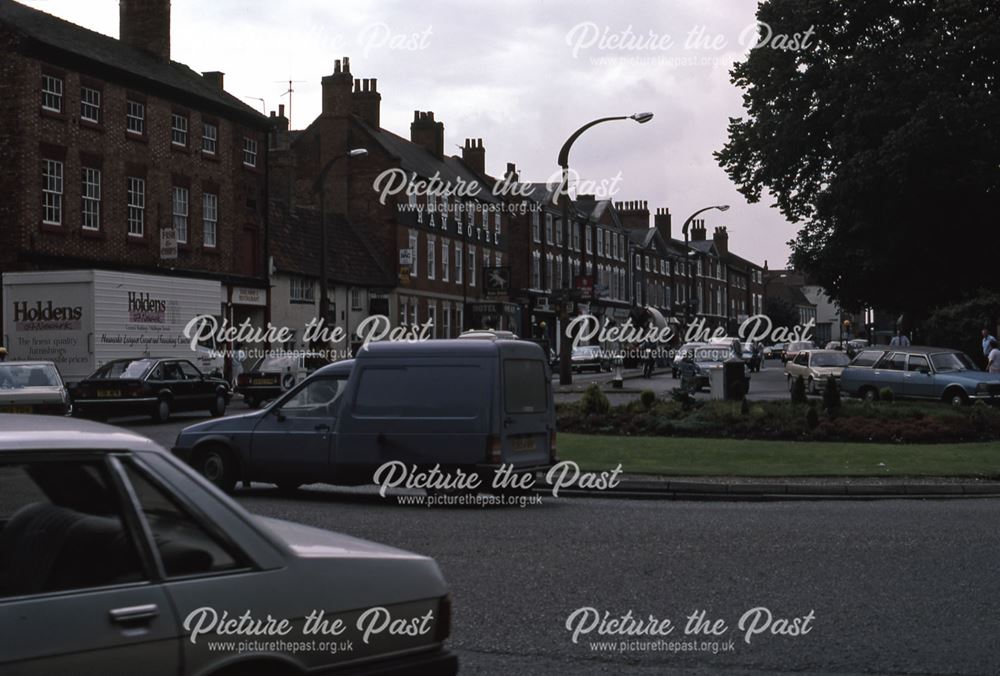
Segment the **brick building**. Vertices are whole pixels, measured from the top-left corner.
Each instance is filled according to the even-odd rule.
[[[334,62],[334,72],[322,80],[322,113],[304,130],[290,131],[288,147],[272,149],[272,193],[292,207],[318,204],[321,195],[328,214],[343,214],[367,240],[381,267],[396,276],[396,287],[389,296],[389,314],[400,324],[434,323],[436,337],[454,336],[464,328],[486,325],[516,328],[518,309],[483,293],[486,268],[502,267],[506,262],[506,215],[500,212],[503,201],[492,194],[492,185],[485,177],[485,150],[480,139],[466,139],[462,157],[444,155],[444,125],[429,111],[415,111],[409,140],[380,127],[381,96],[375,79],[353,79],[348,58]],[[435,179],[453,190],[461,186],[479,185],[477,197],[401,193],[387,194],[379,190],[379,176],[419,183]],[[367,149],[367,156],[347,158],[348,150]]]
[[[266,320],[267,288],[265,264],[267,119],[223,90],[223,73],[211,72],[202,75],[170,59],[170,3],[164,0],[121,0],[119,41],[9,0],[0,0],[0,153],[6,159],[0,166],[0,230],[5,246],[0,249],[0,271],[88,268],[114,269],[218,279],[224,284],[219,311],[238,321],[247,316],[257,323]],[[161,256],[161,235],[176,234],[177,258]]]

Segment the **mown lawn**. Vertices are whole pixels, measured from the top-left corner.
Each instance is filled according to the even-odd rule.
[[[951,476],[1000,477],[1000,443],[900,444],[764,441],[705,438],[606,436],[560,433],[558,437],[558,453],[561,460],[574,460],[584,470],[614,469],[621,462],[623,472],[630,473],[696,476],[726,475],[735,476]]]

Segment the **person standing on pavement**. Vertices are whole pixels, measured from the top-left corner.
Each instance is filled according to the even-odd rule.
[[[987,372],[1000,374],[1000,343],[995,339],[990,341],[988,347],[989,351],[987,355]]]
[[[983,327],[981,332],[982,340],[982,351],[984,357],[988,357],[991,348],[990,347],[991,342],[998,341],[995,337],[991,335],[987,327]]]
[[[890,346],[905,347],[910,346],[910,341],[908,337],[899,329],[897,329],[896,336],[894,336],[890,342]]]

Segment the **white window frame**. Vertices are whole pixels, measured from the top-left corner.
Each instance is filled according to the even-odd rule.
[[[441,261],[442,271],[441,280],[445,282],[450,281],[450,242],[446,239],[442,238],[441,245]]]
[[[188,137],[189,120],[187,116],[179,113],[172,113],[171,118],[171,144],[176,146],[187,147]]]
[[[297,302],[315,302],[315,281],[310,278],[299,276],[292,276],[289,281],[289,295],[290,301]]]
[[[62,161],[45,158],[43,162],[43,194],[42,207],[43,223],[51,225],[62,225],[64,178],[64,165]]]
[[[476,247],[472,245],[469,245],[468,250],[469,261],[468,272],[468,283],[469,287],[476,287]]]
[[[248,136],[244,136],[243,153],[243,166],[256,167],[257,165],[257,153],[258,147],[257,140]]]
[[[217,151],[218,137],[219,126],[215,123],[209,122],[203,122],[202,143],[201,152],[207,155],[215,155]]]
[[[553,238],[553,218],[551,214],[545,214],[546,244],[550,245],[554,243]]]
[[[218,240],[218,194],[207,192],[203,194],[203,207],[202,211],[203,219],[203,234],[204,246],[208,248],[216,248]]]
[[[437,301],[433,299],[428,299],[428,320],[431,324],[431,338],[438,338],[437,305]]]
[[[100,231],[101,191],[101,170],[94,167],[83,166],[81,172],[81,227],[87,231]]]
[[[418,233],[412,229],[409,233],[409,247],[411,251],[412,263],[410,272],[410,276],[415,278],[418,277],[419,246]]]
[[[126,99],[126,129],[127,133],[142,136],[145,132],[145,104],[133,99]]]
[[[189,239],[188,222],[190,195],[189,189],[179,186],[173,186],[172,193],[172,222],[175,232],[178,244],[187,244]]]
[[[604,233],[605,231],[601,228],[597,228],[597,254],[603,257],[604,253]]]
[[[537,209],[532,212],[532,237],[534,242],[539,243],[540,241],[540,213]]]
[[[42,96],[41,101],[41,106],[43,110],[59,113],[62,113],[64,84],[63,79],[54,75],[43,73],[42,76],[41,92]]]
[[[537,251],[532,251],[532,288],[541,290],[541,254]]]
[[[459,243],[456,243],[455,248],[455,282],[458,284],[462,284],[463,280],[464,268],[463,256],[464,254],[463,245]]]
[[[101,96],[101,90],[82,85],[80,101],[81,104],[80,115],[81,120],[97,124],[100,124]]]
[[[451,338],[451,319],[452,305],[451,301],[443,301],[442,304],[443,324],[442,328],[443,328],[442,334],[444,338]]]
[[[436,237],[431,235],[426,235],[427,247],[427,272],[426,276],[428,280],[432,280],[436,279],[436,262],[437,244]]]
[[[144,229],[145,187],[146,182],[145,178],[128,176],[127,179],[127,214],[128,236],[133,237],[144,237]]]

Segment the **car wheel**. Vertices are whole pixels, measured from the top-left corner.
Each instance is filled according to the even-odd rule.
[[[962,406],[968,403],[968,397],[964,391],[956,390],[947,391],[944,396],[945,400],[949,402],[953,406]]]
[[[878,392],[875,388],[871,387],[866,387],[861,390],[860,394],[863,399],[867,401],[873,402],[878,400],[879,396]]]
[[[227,404],[225,396],[221,393],[217,393],[212,407],[210,411],[212,417],[222,417],[225,413]]]
[[[228,449],[217,446],[212,446],[200,452],[196,455],[195,469],[218,488],[228,493],[232,491],[236,483],[236,463]]]
[[[152,416],[154,421],[158,423],[164,423],[169,419],[170,413],[170,404],[169,400],[165,398],[160,398],[157,403]]]

